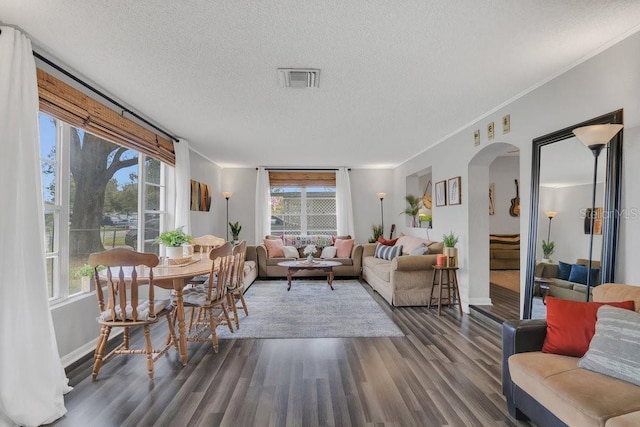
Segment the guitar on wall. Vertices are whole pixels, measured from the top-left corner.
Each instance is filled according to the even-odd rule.
[[[516,195],[516,197],[511,199],[511,205],[509,209],[509,214],[513,217],[518,217],[520,213],[520,207],[519,192],[518,181],[519,180],[515,179]]]

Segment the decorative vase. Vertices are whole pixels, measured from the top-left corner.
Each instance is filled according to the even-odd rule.
[[[307,262],[312,263],[314,259],[313,255],[311,254],[310,253],[307,257]]]
[[[181,246],[174,247],[170,246],[166,246],[166,256],[170,259],[179,259],[183,258],[183,247]]]

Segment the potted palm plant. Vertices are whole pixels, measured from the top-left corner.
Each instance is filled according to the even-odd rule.
[[[417,218],[421,207],[422,199],[416,197],[412,195],[406,195],[405,199],[408,205],[408,207],[400,214],[405,214],[411,218],[411,227],[417,227],[418,223]]]
[[[231,231],[233,241],[236,242],[239,240],[239,235],[242,228],[242,227],[237,220],[235,223],[233,223],[229,222],[229,226]]]
[[[182,226],[174,230],[161,232],[154,243],[166,245],[166,256],[170,259],[179,259],[183,258],[183,245],[191,243],[192,237],[184,232]]]

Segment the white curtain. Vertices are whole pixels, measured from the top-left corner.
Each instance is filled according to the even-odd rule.
[[[271,218],[270,193],[270,189],[269,172],[263,167],[258,168],[256,187],[255,214],[255,243],[260,245],[266,235],[270,234]]]
[[[348,170],[345,168],[339,168],[336,172],[336,204],[337,226],[337,232],[338,236],[349,235],[355,240],[355,232],[352,203],[350,179]]]
[[[183,139],[179,139],[178,143],[174,143],[174,148],[176,160],[175,171],[176,204],[175,209],[175,229],[182,226],[185,233],[190,234],[190,207],[191,185],[190,159],[189,154],[189,142]]]
[[[0,250],[0,270],[2,274],[0,291],[0,425],[22,425],[33,426],[52,422],[65,414],[63,394],[70,390],[59,356],[48,299],[44,239],[45,231],[38,128],[38,99],[36,69],[30,41],[18,31],[9,27],[0,26],[0,132],[3,154],[0,158],[0,198],[3,202],[0,224],[0,234],[4,243]]]

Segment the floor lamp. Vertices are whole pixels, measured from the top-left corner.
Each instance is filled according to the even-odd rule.
[[[222,192],[223,197],[226,199],[226,240],[229,241],[229,199],[232,195],[234,193],[225,191],[226,192]]]
[[[549,220],[548,231],[547,243],[551,242],[550,241],[550,236],[551,222],[553,218],[557,215],[557,212],[555,211],[545,211],[545,214]]]
[[[604,124],[587,126],[574,129],[573,132],[580,141],[592,151],[594,158],[594,166],[593,181],[591,211],[589,215],[590,229],[590,238],[586,285],[586,301],[590,300],[590,288],[594,285],[591,281],[593,241],[594,233],[596,191],[598,159],[601,152],[615,135],[623,128],[623,124]]]
[[[383,205],[383,201],[386,194],[385,192],[379,192],[378,191],[377,196],[380,200],[381,208],[381,223],[382,231],[381,235],[384,236],[384,222]]]

